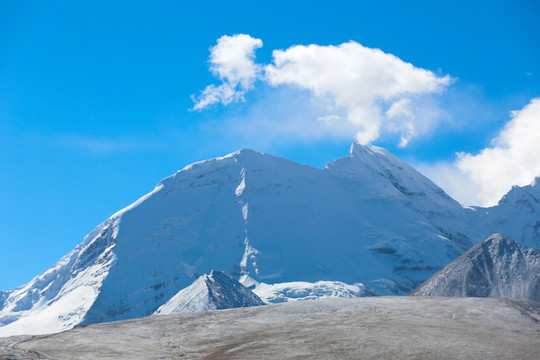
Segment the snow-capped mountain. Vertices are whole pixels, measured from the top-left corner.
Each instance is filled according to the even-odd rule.
[[[496,230],[498,222],[485,217],[482,209],[465,209],[424,176],[383,149],[353,144],[349,155],[319,169],[249,150],[242,150],[223,157],[195,163],[162,180],[153,191],[109,218],[88,235],[83,242],[51,268],[24,285],[1,296],[0,308],[0,336],[24,333],[33,334],[60,331],[77,325],[133,318],[150,315],[198,277],[215,269],[222,269],[248,287],[296,282],[314,283],[323,281],[365,285],[367,294],[407,294],[435,272]],[[507,224],[517,231],[525,225],[520,218]],[[534,241],[535,232],[526,232],[524,241]]]
[[[431,277],[410,295],[425,296],[450,296],[473,297],[499,297],[540,301],[540,250],[526,247],[500,234],[494,234],[479,244],[470,249],[453,262],[446,266]]]
[[[244,307],[264,305],[264,302],[250,290],[224,272],[220,271],[213,271],[209,274],[202,275],[189,286],[180,291],[167,302],[156,310],[155,315],[161,315],[174,313],[191,312],[199,312]]]

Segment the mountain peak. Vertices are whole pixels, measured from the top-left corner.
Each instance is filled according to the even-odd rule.
[[[350,155],[351,157],[356,155],[365,154],[367,153],[370,154],[372,153],[369,147],[365,146],[355,142],[353,142],[350,147]]]
[[[411,295],[430,296],[500,297],[540,301],[540,296],[538,290],[540,286],[540,250],[526,247],[511,239],[501,234],[493,234],[483,241],[466,252],[457,259],[432,276],[415,290]]]
[[[533,212],[540,207],[540,177],[536,177],[531,183],[530,185],[522,186],[515,185],[503,196],[499,202],[499,205],[510,205],[514,207],[527,207],[529,210],[529,212]]]
[[[483,247],[492,254],[496,256],[504,256],[510,253],[514,253],[517,251],[522,250],[522,252],[525,248],[517,242],[510,238],[500,233],[495,233],[497,234],[493,234],[483,241],[475,247]]]
[[[495,243],[509,243],[507,244],[518,243],[506,236],[500,233],[495,233],[491,235],[486,239],[484,240],[478,245],[482,244]]]
[[[180,291],[166,303],[157,309],[154,314],[159,315],[174,313],[189,312],[196,312],[264,305],[264,302],[250,290],[235,280],[229,275],[222,271],[212,270],[209,274],[205,274],[196,279],[193,284]]]
[[[325,166],[325,170],[341,178],[351,178],[363,182],[362,187],[368,196],[375,194],[382,197],[428,197],[432,200],[441,201],[446,204],[452,202],[454,207],[462,207],[452,199],[439,187],[411,166],[402,161],[383,148],[375,146],[369,146],[353,143],[350,149],[350,156],[341,158]]]
[[[233,152],[225,156],[226,157],[245,156],[251,157],[256,156],[256,157],[265,156],[270,156],[270,155],[247,148],[243,148],[241,149]]]

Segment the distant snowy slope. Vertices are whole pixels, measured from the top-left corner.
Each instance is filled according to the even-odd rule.
[[[499,297],[540,301],[540,250],[526,247],[500,234],[495,234],[471,249],[431,277],[412,293],[412,295],[423,296],[457,296],[480,297]]]
[[[243,307],[264,305],[264,302],[250,290],[222,271],[212,271],[211,273],[200,276],[193,284],[185,288],[179,292],[157,310],[153,315],[161,315],[174,313],[193,312],[198,312]]]
[[[491,233],[498,232],[503,233],[508,236],[526,246],[540,248],[540,177],[537,177],[531,184],[523,187],[515,186],[500,200],[497,206],[486,208],[476,207],[478,221],[483,222],[487,231]]]

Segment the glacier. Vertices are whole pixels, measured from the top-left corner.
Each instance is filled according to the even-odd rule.
[[[514,188],[493,208],[465,208],[413,168],[380,147],[352,144],[349,155],[333,162],[320,169],[250,150],[241,150],[222,157],[195,163],[162,180],[150,193],[113,215],[89,234],[84,241],[52,267],[23,286],[0,294],[0,336],[20,334],[39,334],[60,331],[79,325],[135,318],[150,315],[202,275],[214,270],[224,271],[257,293],[256,284],[274,286],[275,301],[282,301],[286,283],[310,283],[299,288],[314,289],[313,284],[322,281],[343,288],[362,285],[357,291],[365,295],[405,295],[464,252],[494,232],[507,233],[526,245],[538,246],[540,186],[537,179],[528,187]]]
[[[288,282],[273,284],[259,283],[254,287],[253,292],[266,303],[278,303],[295,301],[312,300],[326,298],[340,298],[363,297],[372,295],[363,284],[359,283],[353,284],[347,284],[337,281],[318,281],[314,283],[299,281],[297,282]]]

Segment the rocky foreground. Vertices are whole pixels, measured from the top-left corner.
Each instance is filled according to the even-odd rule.
[[[305,359],[538,359],[540,355],[540,303],[534,302],[492,298],[383,297],[328,299],[198,313],[162,315],[132,320],[92,325],[46,336],[0,338],[0,359]]]

